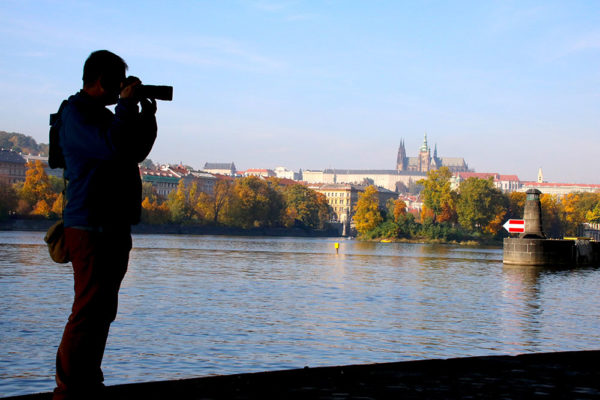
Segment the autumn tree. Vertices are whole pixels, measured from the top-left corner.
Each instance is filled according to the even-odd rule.
[[[167,205],[170,211],[171,217],[171,221],[175,223],[179,223],[190,222],[193,210],[188,200],[188,195],[183,179],[181,179],[176,190],[172,191],[168,196]]]
[[[19,197],[23,202],[20,207],[22,211],[29,209],[35,214],[48,216],[50,212],[50,207],[55,201],[57,194],[52,190],[52,186],[49,178],[45,171],[43,163],[39,160],[27,162],[26,178],[18,193]]]
[[[51,208],[51,212],[55,215],[60,217],[63,213],[64,208],[66,204],[65,201],[63,193],[59,193]]]
[[[507,195],[508,201],[508,211],[506,216],[507,218],[522,219],[524,215],[524,207],[526,199],[526,192],[512,192]]]
[[[160,203],[158,199],[151,200],[149,197],[145,197],[145,198],[142,202],[142,211],[141,218],[142,222],[150,224],[165,224],[169,222],[171,218],[171,214],[167,204],[167,202]]]
[[[587,221],[587,214],[589,211],[593,211],[600,199],[600,193],[572,193],[564,196],[562,200],[564,213],[564,217],[563,217],[565,226],[564,229],[566,234],[571,236],[576,235],[578,226]]]
[[[425,206],[433,212],[433,218],[434,222],[442,222],[451,220],[455,209],[455,198],[451,189],[451,184],[450,180],[452,176],[451,171],[446,167],[442,167],[437,170],[432,170],[427,173],[427,178],[418,181],[417,183],[423,186],[422,195]]]
[[[404,200],[400,199],[389,199],[387,203],[386,202],[387,208],[388,218],[393,220],[394,222],[398,222],[402,216],[406,215],[407,206]]]
[[[465,229],[486,231],[492,233],[496,233],[501,225],[499,222],[503,219],[506,212],[508,203],[506,198],[494,185],[492,178],[486,179],[470,178],[460,184],[457,206],[458,221]],[[496,224],[490,225],[491,222]]]
[[[586,218],[587,222],[592,223],[600,223],[600,200],[594,207],[594,208],[586,213]]]
[[[281,194],[275,188],[272,182],[265,181],[255,176],[250,176],[236,180],[232,190],[232,205],[230,208],[229,217],[232,224],[246,229],[254,227],[277,226],[280,222],[280,218],[283,207],[283,199]]]
[[[383,220],[383,218],[379,209],[379,205],[378,192],[375,186],[371,185],[366,188],[364,192],[359,194],[358,200],[354,210],[355,211],[354,218],[357,230],[360,234],[364,234],[376,228]]]
[[[565,227],[563,216],[564,214],[564,206],[557,195],[542,194],[540,197],[541,208],[542,212],[542,229],[547,236],[555,238],[560,238],[564,235]]]
[[[294,184],[283,189],[283,193],[285,204],[283,216],[283,221],[285,226],[289,227],[297,225],[314,229],[322,228],[328,219],[328,215],[326,216],[327,220],[323,221],[321,210],[323,203],[320,199],[317,192],[300,184]]]
[[[218,179],[215,184],[212,193],[205,193],[203,192],[199,194],[195,207],[199,214],[203,215],[207,221],[211,221],[214,226],[224,221],[223,214],[226,213],[228,207],[231,202],[232,194],[232,181]]]

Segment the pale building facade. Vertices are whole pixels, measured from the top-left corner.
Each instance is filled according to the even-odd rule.
[[[411,183],[416,183],[418,180],[426,178],[427,174],[423,172],[411,171],[383,170],[347,170],[328,169],[319,171],[307,170],[302,171],[302,180],[310,184],[322,183],[333,184],[363,184],[366,180],[375,185],[386,189],[390,191],[396,192],[401,184],[408,188]]]
[[[146,182],[151,184],[155,190],[157,194],[163,197],[167,197],[171,192],[177,189],[181,177],[177,174],[167,170],[152,170],[144,168],[140,168],[140,173],[142,182]]]
[[[276,167],[274,170],[275,174],[278,178],[281,178],[293,180],[300,180],[301,178],[300,174],[281,166],[280,167]]]
[[[544,194],[559,195],[581,192],[600,192],[600,185],[596,184],[559,183],[557,183],[526,181],[527,182],[521,182],[521,186],[518,192],[524,192],[530,189],[537,189]]]
[[[251,168],[239,173],[244,176],[256,176],[266,178],[271,177],[275,177],[276,175],[274,171],[270,169],[261,169]]]
[[[460,184],[470,178],[487,179],[492,178],[495,187],[505,193],[511,193],[509,192],[519,191],[521,187],[521,183],[517,175],[503,175],[496,173],[486,173],[464,172],[456,172],[451,178],[451,190],[459,190]]]
[[[360,193],[364,192],[368,185],[338,184],[313,184],[308,187],[324,195],[332,209],[334,221],[346,224],[351,222],[358,199]],[[385,208],[386,204],[389,199],[398,199],[398,193],[379,187],[378,192],[379,208]]]
[[[213,174],[217,174],[231,176],[235,176],[237,172],[236,168],[233,162],[231,163],[209,163],[207,162],[202,169],[204,171]]]

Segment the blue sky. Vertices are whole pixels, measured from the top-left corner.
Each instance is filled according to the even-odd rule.
[[[207,162],[235,162],[239,169],[284,166],[293,169],[349,168],[394,169],[398,142],[404,138],[409,156],[415,156],[426,132],[432,146],[437,143],[439,156],[462,157],[477,171],[519,175],[522,180],[535,179],[541,166],[548,181],[599,183],[600,83],[600,3],[595,1],[186,1],[54,1],[0,0],[0,130],[22,132],[46,143],[48,114],[55,111],[62,99],[80,89],[83,60],[95,49],[110,49],[125,58],[132,73],[147,83],[174,85],[174,101],[158,103],[159,138],[149,158],[162,162],[181,162],[200,168]]]

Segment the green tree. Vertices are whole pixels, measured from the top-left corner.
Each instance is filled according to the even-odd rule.
[[[490,223],[494,220],[501,220],[498,215],[504,216],[508,206],[506,197],[495,187],[492,178],[486,179],[470,178],[460,184],[457,206],[458,223],[466,229],[484,231],[491,231]]]
[[[366,188],[364,192],[359,194],[358,200],[355,209],[354,219],[357,231],[362,235],[376,228],[383,220],[383,218],[379,209],[379,205],[378,192],[375,186],[371,185]]]
[[[427,173],[427,178],[418,181],[417,183],[423,186],[422,195],[423,201],[427,208],[433,212],[433,222],[439,222],[447,221],[452,217],[455,208],[454,203],[455,198],[452,193],[450,180],[452,176],[451,171],[446,167],[442,167],[438,170],[432,170]]]

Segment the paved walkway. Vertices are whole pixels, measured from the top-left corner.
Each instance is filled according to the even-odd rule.
[[[111,400],[130,399],[260,399],[268,398],[285,399],[446,399],[450,398],[473,399],[521,399],[544,398],[577,399],[600,399],[600,351],[544,353],[511,356],[476,357],[442,360],[432,360],[350,366],[331,367],[210,377],[183,380],[121,385],[108,387],[106,398]],[[50,399],[50,394],[14,397],[13,399]]]

